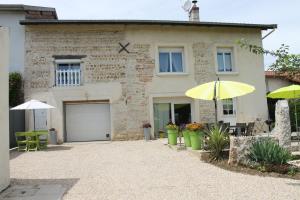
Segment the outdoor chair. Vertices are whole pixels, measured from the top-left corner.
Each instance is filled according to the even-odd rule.
[[[47,149],[48,141],[48,132],[47,130],[43,130],[41,131],[35,131],[37,135],[38,139],[38,147],[39,151],[41,149]]]
[[[245,135],[246,127],[246,123],[236,123],[236,127],[234,131],[234,135],[237,136],[241,136],[238,134]]]
[[[27,151],[27,144],[26,133],[24,132],[16,132],[15,135],[17,145],[18,149],[18,151]]]
[[[28,132],[26,133],[27,147],[27,151],[36,151],[38,150],[39,142],[38,137],[36,133],[37,132]]]
[[[222,131],[227,132],[225,133],[229,133],[230,129],[230,123],[223,123],[222,126]]]
[[[255,122],[249,122],[246,129],[246,136],[251,136],[253,133]]]

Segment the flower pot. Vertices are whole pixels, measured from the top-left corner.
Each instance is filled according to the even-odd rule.
[[[151,128],[143,128],[144,132],[144,138],[146,141],[150,140],[150,132]]]
[[[189,132],[191,131],[185,130],[183,132],[185,146],[187,147],[191,147],[191,143],[190,134]]]
[[[167,130],[168,136],[168,143],[171,145],[177,145],[177,139],[178,131],[173,129],[169,129]]]
[[[202,137],[201,137],[199,132],[194,131],[190,131],[189,133],[190,137],[192,150],[200,150],[202,145]]]

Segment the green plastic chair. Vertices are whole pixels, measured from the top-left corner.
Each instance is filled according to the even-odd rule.
[[[35,131],[37,135],[38,139],[38,150],[45,149],[47,149],[48,141],[48,130],[42,130],[40,131]]]
[[[37,136],[36,132],[28,132],[26,133],[27,145],[27,151],[37,151],[38,149],[39,144],[38,135]]]
[[[26,132],[16,132],[15,135],[17,145],[19,153],[21,151],[27,151],[27,143]]]

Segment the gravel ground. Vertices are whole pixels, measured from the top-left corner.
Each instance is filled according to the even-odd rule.
[[[182,199],[186,200],[193,199],[206,199],[204,200],[216,199],[241,200],[239,199],[278,200],[300,200],[300,181],[287,179],[246,175],[228,171],[221,169],[206,163],[201,162],[198,158],[185,151],[178,152],[165,146],[159,141],[143,142],[145,141],[131,141],[129,142],[115,142],[77,143],[54,147],[50,147],[48,151],[44,152],[35,152],[25,153],[11,152],[11,172],[12,184],[51,184],[56,183],[65,186],[68,190],[64,197],[65,200],[124,199],[173,199],[171,200]]]

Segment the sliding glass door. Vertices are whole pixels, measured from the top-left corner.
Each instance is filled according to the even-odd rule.
[[[170,122],[176,123],[176,125],[191,123],[192,119],[191,110],[191,104],[189,103],[175,103],[169,102],[171,103],[154,103],[154,131],[155,137],[159,137],[159,132],[166,132],[165,126]]]

